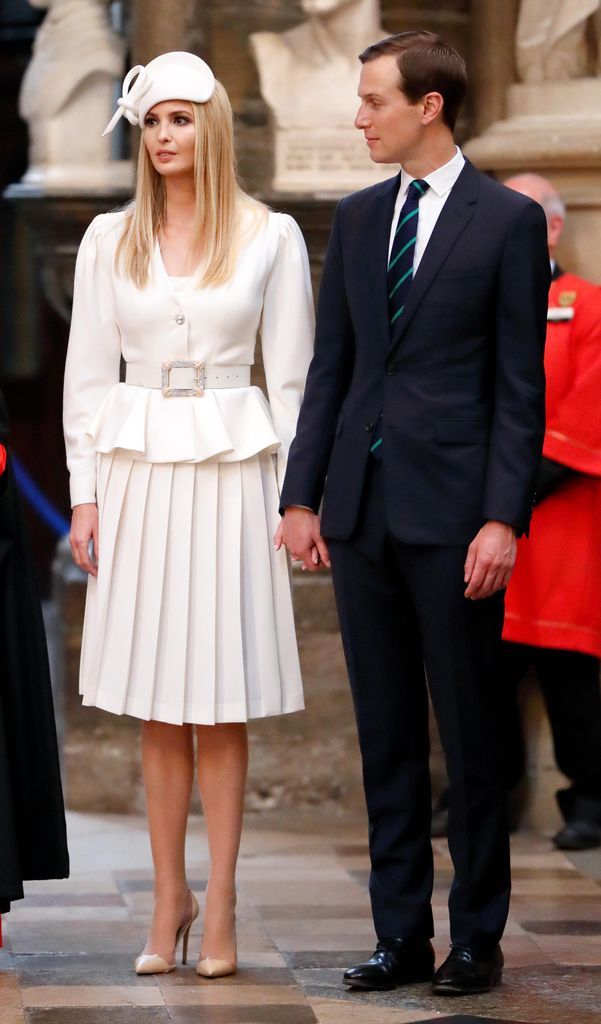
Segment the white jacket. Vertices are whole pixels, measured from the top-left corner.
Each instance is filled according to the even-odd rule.
[[[168,278],[157,243],[152,260],[149,284],[142,290],[114,268],[114,256],[126,214],[121,211],[97,216],[84,235],[77,257],[73,308],[64,386],[64,425],[72,505],[96,501],[96,454],[124,448],[142,460],[153,462],[237,461],[263,451],[277,452],[278,478],[281,486],[289,447],[294,434],[312,349],[314,320],[308,259],[302,234],[291,216],[270,212],[258,232],[241,248],[234,275],[224,286],[199,288],[193,278],[176,291]],[[200,397],[163,397],[162,391],[119,383],[120,360],[157,365],[169,360],[196,360],[210,367],[253,364],[258,329],[260,329],[269,405],[260,388],[209,389]]]

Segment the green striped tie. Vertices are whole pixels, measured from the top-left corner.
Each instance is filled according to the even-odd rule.
[[[419,212],[419,201],[430,186],[423,180],[413,180],[408,187],[406,199],[401,210],[389,260],[387,275],[389,316],[391,328],[403,313],[413,277],[415,252]],[[381,458],[382,433],[380,416],[373,436],[370,451],[377,458]]]

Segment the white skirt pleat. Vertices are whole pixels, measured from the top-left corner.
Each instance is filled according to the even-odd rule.
[[[100,528],[98,577],[89,577],[82,645],[80,688],[84,703],[116,713],[177,724],[233,722],[296,711],[304,706],[293,616],[289,568],[285,551],[274,551],[272,540],[278,521],[278,492],[272,455],[263,453],[241,462],[147,463],[120,451],[98,456],[98,496]]]

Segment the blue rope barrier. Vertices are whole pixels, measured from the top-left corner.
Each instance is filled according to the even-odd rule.
[[[15,454],[11,450],[10,457],[14,471],[16,481],[20,491],[25,499],[32,507],[37,514],[56,535],[61,536],[69,533],[70,525],[68,521],[50,501],[44,494]]]

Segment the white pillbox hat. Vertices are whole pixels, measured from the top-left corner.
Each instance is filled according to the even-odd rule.
[[[125,116],[132,125],[142,125],[147,112],[157,103],[167,100],[183,100],[200,103],[206,103],[213,94],[215,87],[215,78],[209,66],[199,57],[191,53],[174,51],[160,55],[149,62],[146,66],[136,65],[126,75],[123,82],[122,95],[117,102],[118,108],[103,133],[105,135],[111,132],[121,117]]]

